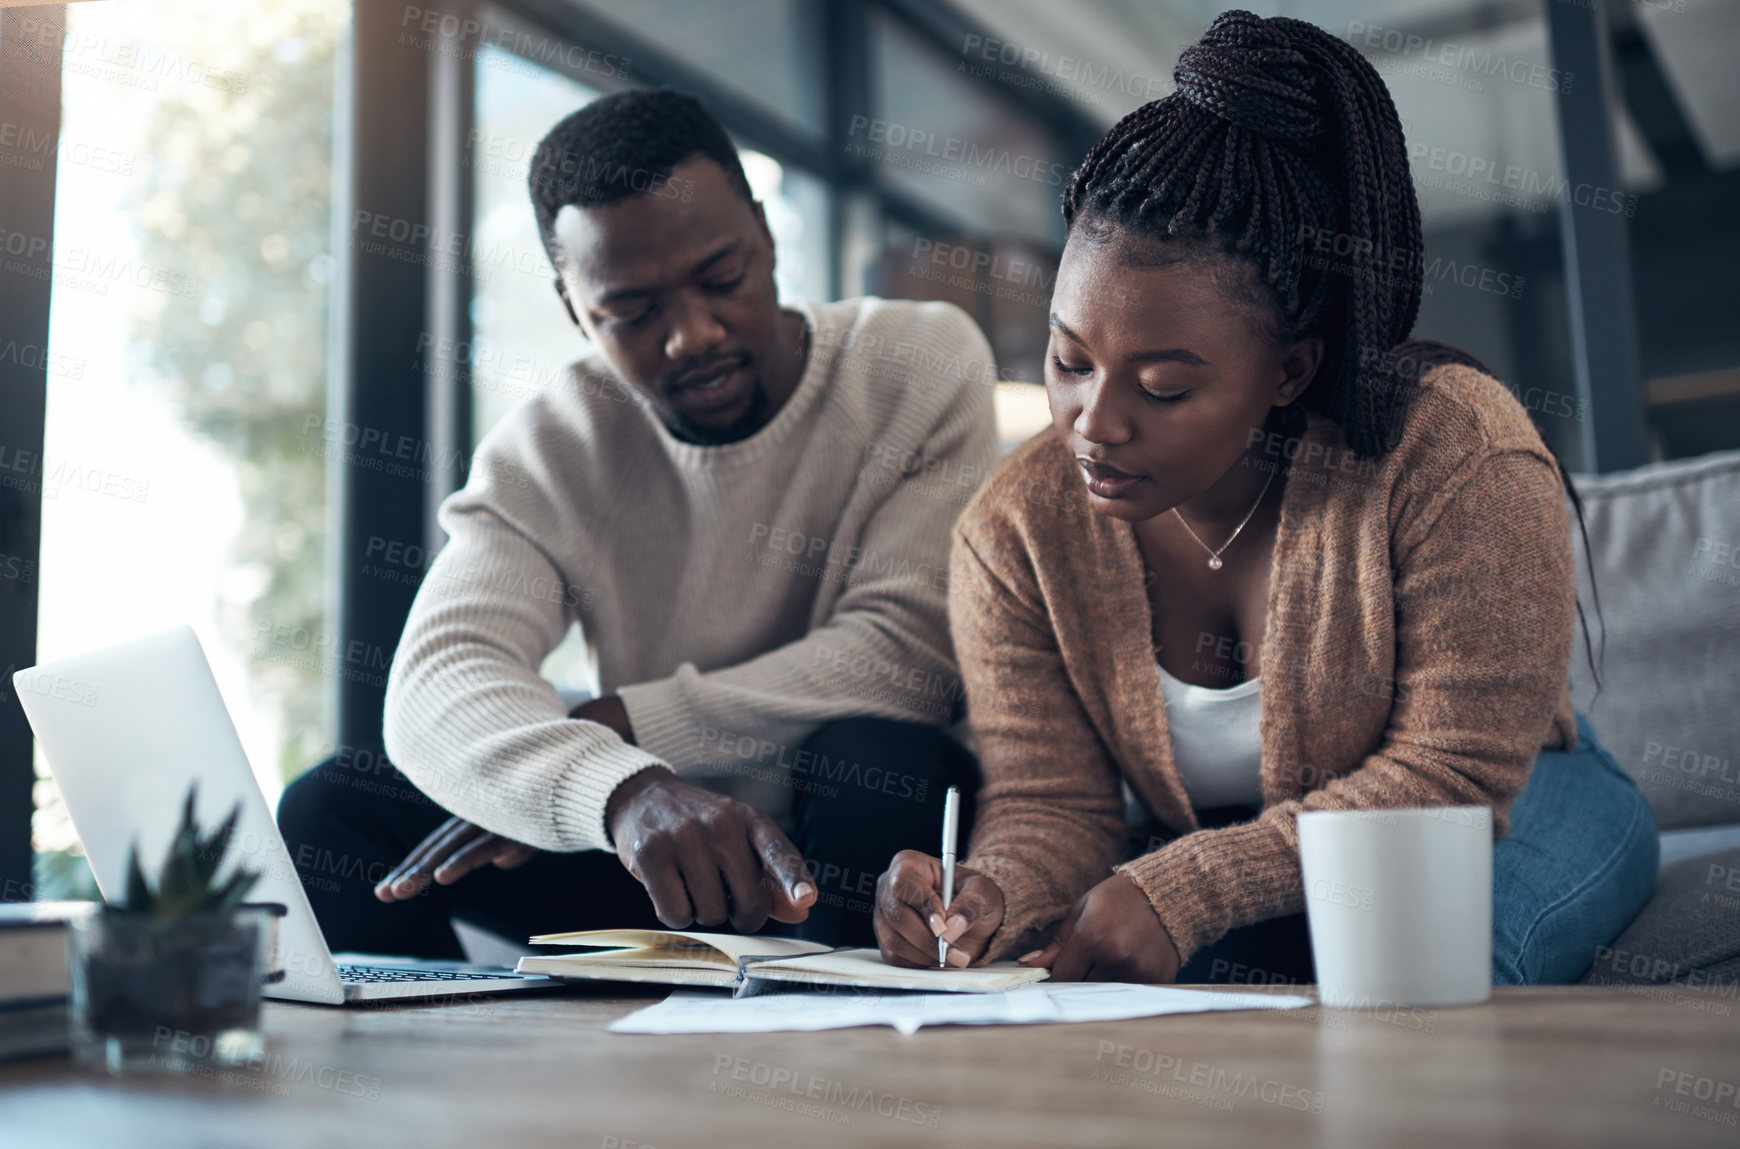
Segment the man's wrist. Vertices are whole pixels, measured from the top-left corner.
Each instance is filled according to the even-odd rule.
[[[613,847],[615,846],[615,825],[618,817],[639,794],[649,788],[660,784],[665,777],[675,778],[675,773],[669,767],[661,764],[653,764],[622,780],[611,793],[607,800],[604,812],[604,826]]]
[[[633,730],[624,703],[619,695],[612,694],[587,700],[573,708],[568,715],[572,719],[596,722],[609,727],[630,745],[636,744]]]

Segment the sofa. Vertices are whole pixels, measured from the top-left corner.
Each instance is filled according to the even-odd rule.
[[[1652,806],[1661,836],[1661,862],[1653,898],[1616,941],[1596,953],[1585,984],[1704,985],[1730,997],[1740,990],[1740,451],[1724,451],[1608,475],[1575,475],[1572,480],[1583,502],[1589,537],[1588,562],[1579,561],[1579,593],[1602,664],[1598,691],[1579,632],[1572,658],[1572,695],[1609,751],[1636,780]],[[1594,616],[1591,570],[1606,627]]]

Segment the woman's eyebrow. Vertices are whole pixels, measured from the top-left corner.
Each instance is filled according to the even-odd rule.
[[[1207,366],[1212,365],[1208,361],[1190,350],[1182,348],[1154,348],[1131,353],[1126,359],[1137,362],[1175,362],[1193,366]],[[1056,313],[1050,313],[1049,320],[1051,327],[1077,343],[1083,343],[1082,339],[1060,319]]]
[[[1182,348],[1161,348],[1141,351],[1133,353],[1127,358],[1139,362],[1176,362],[1193,366],[1209,366],[1209,362],[1193,352]]]

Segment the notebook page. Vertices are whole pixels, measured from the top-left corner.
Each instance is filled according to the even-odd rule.
[[[828,983],[883,988],[978,993],[996,992],[1047,978],[1048,970],[1001,961],[970,969],[911,968],[887,965],[875,949],[857,948],[753,965],[750,970],[752,978],[783,981],[824,980]]]
[[[620,948],[662,949],[701,946],[708,947],[726,956],[734,968],[739,958],[746,955],[782,955],[798,956],[828,952],[832,947],[819,943],[795,939],[734,934],[682,931],[626,930],[592,930],[539,935],[529,938],[532,944],[576,945],[615,949]]]

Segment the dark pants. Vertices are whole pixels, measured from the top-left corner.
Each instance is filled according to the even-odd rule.
[[[1216,941],[1197,950],[1180,970],[1176,980],[1180,984],[1213,983],[1251,985],[1310,985],[1316,983],[1306,914],[1296,913],[1233,928]]]
[[[662,928],[647,894],[614,854],[598,851],[540,852],[515,870],[481,867],[449,887],[432,884],[409,902],[382,903],[373,896],[374,885],[450,815],[422,794],[380,754],[361,751],[328,758],[288,786],[279,804],[278,822],[327,942],[333,950],[438,957],[463,956],[449,918],[458,917],[518,942],[533,934],[599,928]],[[802,937],[835,945],[874,945],[872,918],[875,884],[896,851],[909,848],[938,853],[944,792],[953,784],[963,793],[961,841],[965,842],[980,775],[972,754],[937,728],[874,718],[849,718],[825,725],[802,745],[813,756],[800,760],[829,766],[792,775],[794,838],[816,881],[819,896],[806,921],[790,927],[770,921],[762,932]],[[730,932],[729,924],[702,928]]]
[[[1231,929],[1218,940],[1195,951],[1180,970],[1176,979],[1179,984],[1225,983],[1248,984],[1313,984],[1315,977],[1306,919],[1303,913],[1274,918]],[[1250,821],[1259,815],[1258,809],[1247,807],[1224,807],[1196,811],[1203,829],[1214,829]],[[1146,846],[1137,845],[1140,835],[1132,839],[1131,856],[1153,849],[1160,838],[1150,832]]]

